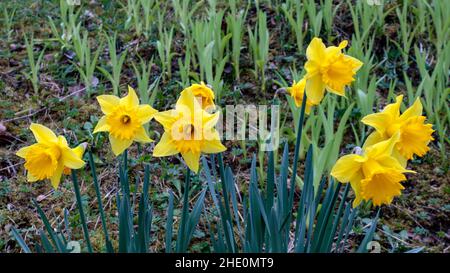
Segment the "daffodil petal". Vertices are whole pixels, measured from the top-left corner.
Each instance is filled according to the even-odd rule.
[[[64,165],[62,161],[60,164],[59,162],[57,169],[56,168],[55,172],[51,178],[50,177],[51,183],[52,185],[55,190],[57,189],[60,183],[62,175],[64,170]]]
[[[116,96],[112,95],[101,95],[97,97],[97,100],[100,105],[101,109],[104,114],[108,114],[112,113],[115,109],[120,103],[120,98]]]
[[[179,153],[175,146],[171,141],[170,137],[168,133],[164,133],[159,142],[155,147],[153,151],[153,156],[155,157],[159,157],[170,156]]]
[[[63,166],[65,166],[71,169],[79,169],[83,167],[84,167],[85,163],[73,150],[67,147],[68,148],[63,148],[61,149],[62,155]]]
[[[76,154],[76,156],[81,159],[82,159],[84,153],[87,145],[87,143],[83,143],[79,145],[75,148],[71,150]]]
[[[419,97],[417,98],[411,107],[409,107],[402,115],[401,114],[399,119],[403,122],[412,117],[417,117],[422,115],[423,107]]]
[[[134,140],[136,141],[144,143],[149,143],[154,141],[148,136],[146,131],[144,127],[140,127],[137,131]]]
[[[382,137],[380,133],[376,131],[374,131],[369,135],[365,141],[363,147],[362,146],[363,151],[364,149],[382,141],[386,140],[389,138]]]
[[[350,182],[355,175],[361,170],[361,164],[363,160],[363,159],[360,155],[350,154],[351,155],[346,155],[340,158],[333,167],[331,171],[331,176],[332,176],[338,180],[339,182],[344,183]]]
[[[95,133],[107,131],[111,128],[110,127],[106,122],[107,118],[108,117],[105,116],[101,117],[96,126],[94,129],[93,133]]]
[[[200,153],[194,153],[191,151],[190,151],[186,153],[182,153],[182,156],[186,164],[193,172],[197,173],[199,168]]]
[[[314,37],[308,46],[306,51],[306,55],[308,60],[312,60],[318,62],[323,61],[324,59],[326,47],[325,45],[320,38]]]
[[[109,137],[110,142],[113,153],[117,156],[119,155],[129,147],[130,147],[133,141],[132,139],[128,140],[122,140],[115,137],[110,134]]]
[[[22,158],[25,158],[27,153],[30,148],[30,146],[26,146],[28,147],[24,147],[20,149],[16,152],[16,155]]]
[[[198,109],[202,109],[202,108],[193,94],[191,90],[187,89],[186,88],[185,92],[182,92],[176,104],[176,110],[180,112],[184,112],[195,113]]]
[[[35,182],[39,180],[33,176],[30,172],[27,172],[27,181],[30,182]]]
[[[389,113],[383,112],[378,113],[370,114],[365,117],[360,121],[366,125],[373,127],[379,134],[384,135],[386,131],[387,127],[387,125],[392,124],[394,117]]]
[[[361,181],[363,178],[361,172],[358,172],[352,179],[350,182],[350,184],[355,194],[355,198],[353,202],[352,203],[352,207],[355,208],[362,202],[361,189]]]
[[[406,168],[408,159],[402,155],[398,149],[394,149],[392,152],[392,157],[394,157],[403,168]]]
[[[42,125],[34,123],[32,123],[30,127],[30,129],[32,132],[35,138],[38,143],[52,143],[57,142],[57,136],[48,128]]]
[[[317,74],[307,79],[306,86],[306,91],[307,97],[311,102],[312,104],[317,105],[318,105],[324,96],[325,89],[325,85],[322,81],[320,74]]]
[[[348,60],[350,60],[353,68],[353,71],[356,72],[362,67],[363,64],[364,63],[359,60],[351,56],[347,55],[345,55],[345,59]]]
[[[203,142],[202,151],[202,152],[210,154],[214,153],[218,153],[222,152],[226,150],[226,147],[221,143],[219,139],[215,140],[206,140]]]
[[[174,110],[167,110],[169,111],[159,112],[155,114],[154,115],[155,120],[159,122],[164,128],[170,128],[175,121],[175,120],[177,116],[177,112]]]
[[[158,111],[150,106],[151,105],[140,105],[138,109],[138,116],[142,124],[149,122]]]
[[[135,107],[139,106],[139,99],[134,89],[130,86],[128,86],[128,95],[120,99],[121,103],[126,105],[129,107]]]
[[[396,143],[400,140],[400,135],[401,134],[397,133],[388,139],[380,142],[371,146],[367,147],[366,152],[367,156],[374,159],[377,159],[386,155],[392,156],[391,155]]]

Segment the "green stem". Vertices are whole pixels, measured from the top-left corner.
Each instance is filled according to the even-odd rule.
[[[104,211],[101,196],[100,189],[96,173],[96,170],[92,154],[91,152],[88,153],[89,163],[93,179],[97,200],[98,205],[101,219],[103,232],[104,232],[107,251],[110,253],[114,252],[109,236],[107,228],[106,219],[104,213]]]
[[[83,229],[85,239],[87,244],[88,252],[91,253],[93,252],[91,244],[89,237],[89,231],[87,225],[82,203],[81,197],[80,190],[77,179],[76,172],[75,170],[72,170],[71,174],[76,197],[80,215],[80,217]]]
[[[306,96],[306,92],[304,92],[302,104],[301,109],[301,113],[298,124],[296,142],[294,154],[293,171],[292,173],[290,189],[291,189],[289,197],[289,208],[292,208],[295,190],[295,183],[297,174],[298,160],[299,155],[301,138],[302,134],[302,130],[305,112],[306,102],[307,98]]]
[[[177,252],[180,253],[184,251],[186,251],[187,246],[185,240],[185,232],[187,221],[188,213],[189,201],[190,179],[190,170],[188,167],[186,171],[184,190],[182,216],[179,231],[177,238]]]

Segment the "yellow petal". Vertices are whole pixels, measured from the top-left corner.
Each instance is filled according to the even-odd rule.
[[[142,124],[149,122],[158,111],[150,106],[151,105],[140,105],[138,109],[138,116]]]
[[[352,68],[353,66],[353,71],[356,72],[362,67],[363,64],[364,63],[359,60],[355,58],[348,55],[345,55],[345,59],[350,61],[351,63]]]
[[[87,146],[87,143],[83,143],[79,145],[75,148],[71,150],[76,154],[76,156],[81,159],[82,159],[84,153]]]
[[[399,119],[403,122],[412,117],[417,117],[422,115],[423,108],[421,103],[420,98],[417,98],[411,107],[410,107],[401,115]]]
[[[345,85],[341,85],[343,86],[339,89],[332,88],[331,86],[326,85],[326,89],[327,91],[337,95],[345,97]]]
[[[164,133],[159,142],[155,147],[153,151],[153,156],[155,157],[159,157],[170,156],[178,153],[179,152],[176,148],[176,146],[172,142],[168,133]]]
[[[333,167],[330,174],[340,182],[345,183],[350,182],[360,171],[361,165],[364,160],[362,156],[354,154],[349,154],[351,155],[346,155],[340,158]]]
[[[109,131],[110,127],[107,123],[107,117],[105,116],[103,116],[98,122],[95,128],[94,129],[93,133],[103,132],[105,131]]]
[[[394,157],[390,155],[388,156],[380,157],[378,160],[378,161],[383,167],[397,170],[398,171],[405,173],[405,172],[410,173],[415,173],[414,171],[408,170],[404,168],[398,160]]]
[[[71,169],[79,169],[83,167],[84,167],[85,163],[73,150],[67,147],[68,148],[61,148],[63,165]]]
[[[226,148],[218,139],[216,140],[207,140],[203,141],[203,145],[201,149],[202,152],[211,154],[212,153],[218,153],[222,152],[226,150]]]
[[[172,125],[175,121],[178,114],[175,110],[169,110],[167,111],[159,112],[155,114],[154,115],[155,120],[159,122],[165,128],[171,128]]]
[[[391,125],[394,121],[394,117],[389,113],[385,112],[382,112],[378,113],[370,114],[362,118],[361,122],[365,124],[366,125],[373,127],[380,135],[385,135],[389,125]]]
[[[196,115],[200,116],[201,115],[203,119],[204,126],[203,126],[205,129],[214,128],[217,123],[218,123],[220,116],[220,111],[215,112],[214,114],[210,114],[205,111],[200,111],[200,113]]]
[[[406,168],[408,159],[402,155],[398,149],[394,149],[392,152],[392,157],[394,157],[403,168]]]
[[[27,153],[30,148],[30,146],[25,146],[27,147],[24,147],[20,149],[16,152],[16,155],[22,158],[25,158]]]
[[[365,141],[363,146],[362,148],[363,150],[370,146],[371,146],[380,142],[388,139],[387,137],[383,137],[379,132],[375,131],[369,135]]]
[[[39,180],[40,179],[35,178],[30,172],[27,172],[27,181],[30,182],[35,182]]]
[[[361,181],[363,178],[362,174],[359,171],[352,179],[350,182],[350,184],[355,194],[355,198],[353,202],[352,203],[352,207],[354,208],[358,206],[362,201],[363,200],[361,194]]]
[[[128,86],[128,93],[125,97],[120,99],[121,104],[124,104],[128,106],[129,107],[135,107],[139,106],[139,99],[134,89],[130,86]]]
[[[116,97],[118,96],[110,95],[101,95],[97,97],[97,101],[99,102],[102,112],[107,115],[113,112],[115,109],[120,103],[120,98]]]
[[[128,140],[122,140],[115,137],[110,134],[109,137],[110,142],[113,153],[117,156],[119,155],[129,147],[130,147],[133,141],[132,139]]]
[[[146,131],[144,127],[141,126],[138,130],[137,128],[136,134],[134,140],[140,142],[145,143],[149,143],[154,141],[148,136]]]
[[[58,164],[57,170],[56,168],[55,172],[51,178],[50,178],[52,186],[56,190],[58,187],[59,186],[63,171],[64,171],[64,165],[62,161]]]
[[[325,85],[322,81],[320,74],[317,74],[313,76],[308,78],[307,77],[306,86],[306,91],[307,97],[311,102],[312,104],[317,105],[319,104],[322,99],[324,95],[325,89]]]
[[[47,144],[57,142],[57,138],[55,134],[48,128],[42,125],[34,123],[32,123],[30,127],[30,129],[34,135],[35,138],[38,143],[42,143]]]
[[[193,172],[197,173],[199,168],[200,153],[194,153],[191,151],[181,154],[186,164]]]
[[[403,99],[403,95],[400,95],[396,97],[396,102],[394,103],[388,104],[383,110],[384,113],[386,113],[392,117],[392,120],[397,120],[400,115],[400,107]]]
[[[320,62],[324,60],[326,47],[320,38],[315,37],[310,43],[307,48],[306,52],[307,58],[308,60],[312,60],[320,63]]]
[[[187,89],[186,88],[185,92],[182,92],[176,104],[176,110],[185,113],[193,113],[197,111],[198,109],[202,109],[201,105],[199,103],[193,94],[191,90]]]
[[[390,138],[386,140],[382,141],[367,148],[365,151],[368,157],[373,159],[377,159],[387,155],[391,157],[393,149],[394,148],[396,143],[400,140],[400,135],[401,134],[397,133]]]

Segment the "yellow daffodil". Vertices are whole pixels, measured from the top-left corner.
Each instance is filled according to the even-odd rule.
[[[215,97],[214,93],[203,81],[199,84],[193,84],[189,87],[184,89],[181,93],[187,92],[187,90],[191,91],[198,101],[203,109],[207,110],[211,109],[211,110],[215,109],[214,99]]]
[[[371,200],[376,207],[382,204],[390,204],[395,196],[399,196],[404,188],[400,182],[407,180],[404,173],[413,171],[406,170],[391,154],[395,144],[398,140],[400,136],[397,134],[391,138],[371,146],[365,146],[361,155],[356,154],[346,155],[340,158],[336,163],[331,172],[332,176],[342,183],[350,182],[356,196],[352,207],[359,205],[362,200]]]
[[[406,166],[406,161],[412,159],[414,154],[418,156],[423,156],[429,149],[428,144],[433,139],[432,134],[434,131],[431,124],[425,124],[426,117],[422,115],[422,105],[418,97],[413,105],[400,115],[400,107],[403,99],[403,95],[398,95],[395,103],[387,105],[382,112],[368,115],[361,119],[363,123],[376,129],[366,140],[367,145],[371,145],[378,142],[388,139],[395,134],[400,133],[399,141],[397,142],[393,153],[403,166]]]
[[[356,73],[363,63],[355,58],[344,54],[341,51],[347,46],[348,42],[343,40],[338,47],[334,46],[326,47],[320,38],[314,38],[309,45],[306,52],[307,60],[305,67],[307,72],[306,79],[306,90],[308,99],[315,105],[319,104],[323,97],[325,90],[341,96],[345,96],[345,86],[356,80],[353,77]]]
[[[24,166],[27,171],[27,177],[29,182],[34,182],[40,180],[50,179],[52,186],[56,189],[60,183],[61,177],[65,168],[74,169],[78,169],[83,167],[85,163],[76,153],[74,150],[70,149],[64,136],[57,136],[48,128],[39,124],[32,123],[30,129],[34,135],[37,143],[20,149],[16,154],[20,157],[25,159],[25,163]]]
[[[145,124],[149,122],[157,111],[148,105],[140,105],[139,100],[134,89],[129,87],[127,96],[122,98],[112,95],[103,95],[96,97],[99,103],[102,111],[105,115],[100,119],[94,130],[94,133],[106,131],[109,132],[109,138],[113,152],[116,156],[120,154],[131,145],[133,141],[144,143],[152,142],[143,126]]]
[[[294,81],[292,86],[288,88],[288,91],[293,99],[294,99],[295,104],[297,107],[301,107],[303,100],[305,87],[306,83],[306,80],[307,79],[303,78],[298,82],[297,83]],[[310,112],[311,108],[313,105],[310,99],[308,97],[305,106],[305,111],[308,115]]]
[[[199,162],[201,153],[217,153],[227,150],[221,143],[219,135],[215,128],[219,117],[219,112],[210,114],[203,110],[193,93],[189,90],[185,90],[180,96],[174,109],[164,112],[160,112],[155,115],[155,119],[163,125],[165,131],[161,138],[160,142],[154,148],[153,156],[160,157],[174,155],[180,153],[188,167],[193,171],[197,173],[199,168]]]

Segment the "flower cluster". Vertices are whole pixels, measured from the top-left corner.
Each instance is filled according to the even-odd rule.
[[[396,102],[385,107],[382,112],[369,115],[362,119],[363,123],[374,128],[374,132],[370,134],[365,143],[360,154],[345,155],[337,161],[331,172],[331,176],[343,183],[350,183],[355,193],[354,207],[360,204],[362,200],[372,201],[374,205],[390,204],[395,196],[400,195],[403,188],[401,182],[406,180],[405,174],[412,171],[405,169],[408,160],[412,159],[414,155],[422,156],[429,150],[428,145],[432,139],[432,125],[425,123],[426,116],[422,116],[422,105],[418,97],[413,105],[400,115],[400,107],[404,96],[400,95],[396,98]],[[306,75],[298,82],[294,82],[288,90],[298,108],[306,97],[305,112],[309,114],[312,107],[319,104],[324,96],[325,90],[340,96],[345,96],[345,87],[355,80],[354,76],[363,63],[353,57],[343,54],[342,50],[348,45],[347,41],[343,41],[337,46],[326,47],[320,38],[314,38],[306,50],[307,60],[305,64]]]
[[[423,156],[429,149],[428,145],[432,139],[432,124],[425,124],[426,117],[422,115],[422,105],[418,97],[410,108],[400,114],[400,107],[404,96],[400,95],[396,99],[395,103],[387,105],[382,112],[368,115],[361,119],[363,123],[374,128],[374,132],[370,134],[364,144],[361,155],[354,154],[344,156],[338,160],[330,174],[342,183],[350,182],[356,196],[353,206],[357,206],[363,200],[367,201],[371,200],[376,207],[384,204],[390,204],[395,196],[399,196],[403,188],[401,182],[406,180],[405,173],[414,171],[406,170],[407,160],[412,159],[414,155]]]
[[[219,135],[215,128],[220,112],[209,114],[206,109],[215,108],[213,91],[202,82],[201,84],[194,84],[182,91],[174,109],[160,113],[149,105],[140,105],[138,96],[133,88],[129,87],[127,96],[121,98],[111,95],[101,95],[97,97],[98,102],[104,115],[98,122],[93,133],[108,132],[112,151],[117,156],[123,153],[134,142],[147,143],[154,142],[148,135],[144,125],[154,118],[163,125],[165,131],[160,141],[155,147],[153,155],[157,157],[174,155],[180,153],[188,167],[194,172],[198,172],[201,153],[217,153],[227,150],[221,143]],[[33,182],[40,180],[50,179],[53,187],[57,188],[63,174],[69,174],[71,169],[80,169],[86,164],[82,159],[86,146],[85,142],[72,150],[63,136],[57,136],[48,128],[42,125],[33,123],[30,127],[38,143],[20,149],[16,154],[20,157],[24,158],[28,181]]]

